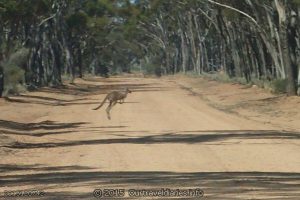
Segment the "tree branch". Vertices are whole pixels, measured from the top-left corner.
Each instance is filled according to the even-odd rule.
[[[256,20],[248,14],[242,11],[231,6],[216,2],[211,0],[206,0],[209,2],[216,5],[230,9],[235,11],[241,14],[250,19],[253,23],[259,27],[259,26]]]
[[[51,16],[43,20],[42,20],[38,26],[41,26],[42,25],[49,20],[55,17],[56,15],[56,13]]]

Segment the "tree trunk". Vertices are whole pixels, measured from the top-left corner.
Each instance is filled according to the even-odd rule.
[[[186,56],[187,48],[185,39],[184,32],[181,30],[183,29],[180,29],[181,43],[181,49],[182,65],[182,69],[183,73],[186,73],[187,59],[187,54]]]
[[[281,42],[281,48],[283,57],[283,61],[285,66],[285,68],[287,75],[287,80],[288,82],[287,87],[287,91],[288,95],[296,95],[296,86],[294,78],[295,76],[293,68],[292,70],[292,65],[290,56],[288,38],[287,29],[288,31],[287,11],[286,6],[284,2],[280,0],[275,0],[275,3],[276,7],[279,17],[279,34]]]
[[[2,94],[4,90],[4,77],[3,68],[4,67],[0,66],[0,99],[2,96]]]

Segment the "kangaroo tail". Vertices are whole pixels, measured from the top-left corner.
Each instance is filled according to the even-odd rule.
[[[105,98],[99,106],[93,109],[93,110],[97,110],[103,106],[108,97],[107,95]]]

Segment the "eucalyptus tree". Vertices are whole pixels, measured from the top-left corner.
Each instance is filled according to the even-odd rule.
[[[244,77],[249,83],[253,79],[273,80],[278,79],[287,80],[287,92],[291,95],[295,94],[297,82],[299,88],[299,28],[298,24],[299,18],[299,1],[273,0],[260,1],[256,0],[233,1],[227,0],[194,0],[160,1],[150,0],[148,1],[138,1],[146,11],[137,28],[152,40],[140,41],[146,46],[152,45],[156,47],[156,51],[148,52],[147,56],[154,54],[159,57],[162,62],[165,73],[168,73],[180,70],[184,72],[191,70],[199,74],[200,73],[218,70],[224,70],[230,77]]]
[[[296,63],[297,54],[295,46],[299,40],[296,28],[297,18],[296,10],[300,7],[296,5],[298,1],[269,0],[267,1],[247,0],[239,3],[235,2],[218,2],[207,0],[211,3],[242,15],[240,22],[245,24],[242,26],[237,26],[232,29],[235,30],[241,29],[240,30],[238,35],[241,36],[247,32],[256,37],[252,41],[251,50],[256,57],[252,62],[253,63],[257,63],[248,69],[253,72],[257,72],[255,76],[259,78],[263,76],[267,77],[271,74],[273,77],[281,79],[287,79],[287,90],[288,94],[292,95],[296,93],[296,82],[298,75],[297,68],[299,69]],[[249,60],[248,63],[243,63],[244,66],[249,66],[249,62],[251,66],[251,54],[245,57],[244,60]],[[248,25],[251,29],[243,31],[240,27],[245,27]],[[229,24],[237,24],[233,20],[229,20],[229,23],[225,23],[224,25]],[[234,39],[238,42],[244,42],[244,39]],[[238,65],[236,61],[235,67],[237,72],[239,71],[237,67]],[[241,57],[247,54],[243,53],[240,55],[235,57]],[[268,63],[267,58],[271,58],[271,62]],[[226,20],[226,15],[221,18]],[[246,13],[250,10],[249,14]],[[239,52],[243,52],[240,49]]]
[[[231,77],[243,77],[250,83],[253,79],[272,80],[283,80],[287,82],[287,93],[293,95],[300,84],[299,26],[300,0],[294,0],[247,0],[241,1],[219,0],[110,0],[72,0],[68,1],[50,0],[0,0],[0,41],[1,65],[7,70],[9,57],[13,56],[19,50],[24,53],[28,53],[28,62],[18,68],[24,71],[24,80],[27,85],[57,85],[62,84],[62,75],[70,75],[71,81],[77,76],[82,77],[85,72],[97,73],[102,71],[106,72],[123,71],[130,72],[133,63],[145,63],[146,68],[153,68],[156,72],[165,74],[192,71],[198,74],[207,73],[222,70]]]

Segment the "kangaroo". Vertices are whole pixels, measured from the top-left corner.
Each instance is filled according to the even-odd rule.
[[[124,103],[124,101],[127,96],[127,94],[133,92],[126,88],[125,91],[122,92],[118,91],[114,91],[109,93],[98,107],[97,107],[92,110],[97,110],[103,106],[107,99],[109,102],[109,106],[106,108],[107,116],[109,120],[111,119],[110,114],[110,109],[111,111],[112,107],[116,105],[116,103],[120,103],[120,104]]]

